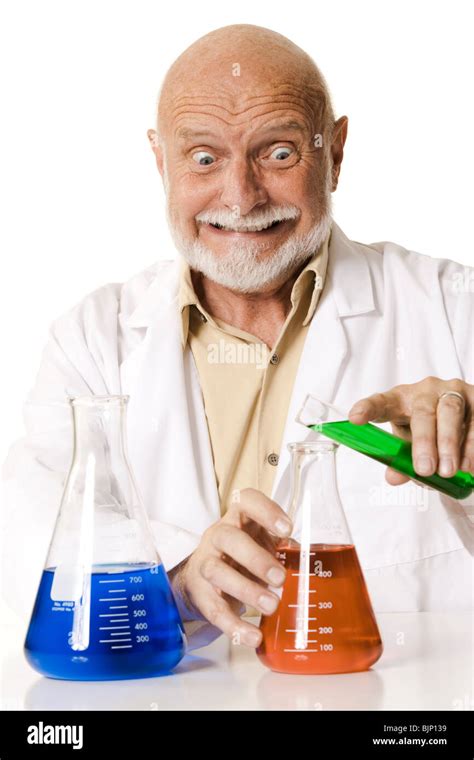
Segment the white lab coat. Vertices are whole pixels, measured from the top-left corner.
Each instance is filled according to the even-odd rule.
[[[193,551],[205,529],[221,517],[210,443],[197,370],[189,346],[182,352],[177,302],[178,260],[160,261],[123,284],[108,284],[86,296],[79,304],[53,322],[36,383],[24,406],[26,437],[12,445],[4,470],[8,513],[4,557],[5,586],[9,603],[26,617],[30,613],[72,453],[72,419],[67,396],[90,394],[128,394],[128,445],[130,458],[164,565],[169,570]],[[347,410],[358,399],[401,383],[413,383],[431,375],[444,379],[459,378],[474,384],[474,270],[449,260],[427,257],[388,242],[365,245],[350,241],[335,223],[330,244],[327,280],[309,328],[292,393],[272,497],[285,508],[289,484],[287,443],[313,435],[293,420],[307,393]],[[385,467],[342,446],[336,456],[341,497],[375,611],[468,610],[473,607],[473,497],[459,502],[413,482],[395,488],[385,483]],[[210,641],[217,631],[205,623],[186,626],[192,647]]]

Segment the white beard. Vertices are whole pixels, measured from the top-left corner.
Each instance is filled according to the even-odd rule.
[[[288,277],[316,253],[328,235],[332,222],[330,171],[326,179],[324,213],[318,222],[305,234],[291,233],[287,240],[275,249],[273,254],[261,260],[258,255],[266,249],[268,244],[252,240],[230,240],[225,255],[217,255],[199,240],[186,240],[170,217],[169,205],[167,202],[167,218],[171,234],[177,249],[192,269],[198,271],[211,280],[234,291],[245,293],[255,293],[283,279],[285,275]],[[280,208],[284,212],[285,208],[296,209],[292,206]]]

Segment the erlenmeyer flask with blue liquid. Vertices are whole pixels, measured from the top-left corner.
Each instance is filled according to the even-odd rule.
[[[25,642],[25,655],[31,666],[47,677],[75,680],[106,680],[148,677],[169,672],[183,657],[185,650],[184,630],[167,576],[156,549],[146,513],[140,499],[126,452],[125,416],[128,396],[85,396],[71,399],[74,428],[74,453]]]

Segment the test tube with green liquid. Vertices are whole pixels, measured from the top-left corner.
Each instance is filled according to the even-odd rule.
[[[414,468],[412,458],[412,447],[411,443],[371,423],[360,425],[350,422],[345,414],[332,405],[319,400],[308,394],[296,420],[310,429],[365,455],[453,498],[460,500],[468,497],[474,489],[474,476],[470,473],[458,470],[453,477],[445,478],[436,473],[426,477],[418,474]]]

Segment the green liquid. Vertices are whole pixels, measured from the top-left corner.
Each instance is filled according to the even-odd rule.
[[[326,436],[337,442],[347,446],[398,471],[451,497],[459,500],[468,497],[474,489],[474,476],[467,472],[458,470],[456,474],[449,478],[445,478],[436,473],[427,477],[417,474],[414,469],[412,459],[412,444],[370,423],[362,425],[357,425],[348,421],[321,423],[313,425],[308,425],[309,428]]]

